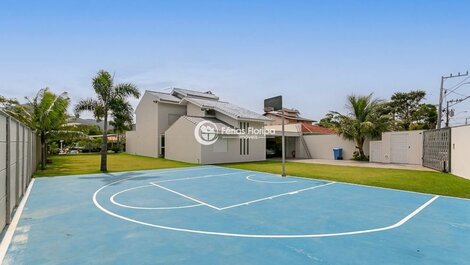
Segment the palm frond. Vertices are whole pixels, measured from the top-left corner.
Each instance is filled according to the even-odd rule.
[[[75,105],[74,110],[74,114],[78,117],[82,112],[87,111],[94,112],[95,110],[99,105],[98,101],[94,99],[90,98],[81,100]]]
[[[134,84],[130,83],[122,83],[115,86],[114,89],[116,97],[125,98],[131,96],[135,98],[139,98],[140,97],[140,93],[138,89]]]
[[[113,78],[110,74],[110,73],[104,70],[100,70],[97,74],[92,80],[92,85],[95,92],[100,100],[106,103],[109,99],[111,97],[113,85]]]

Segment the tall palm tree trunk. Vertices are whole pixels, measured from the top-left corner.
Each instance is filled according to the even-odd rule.
[[[101,156],[101,162],[100,169],[102,172],[106,172],[107,170],[107,123],[108,120],[107,113],[104,117],[104,124],[103,129],[104,127],[102,139]]]
[[[364,147],[365,139],[361,137],[362,138],[356,139],[357,150],[358,149],[361,161],[362,160],[366,158],[366,156],[364,151]]]

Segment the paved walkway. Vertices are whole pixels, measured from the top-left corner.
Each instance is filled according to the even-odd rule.
[[[399,169],[414,170],[431,171],[435,171],[435,170],[418,165],[404,164],[391,164],[381,163],[369,162],[365,162],[350,160],[339,160],[317,159],[289,159],[286,161],[293,162],[310,163],[319,164],[323,164],[343,166],[369,167],[374,168],[382,168]]]

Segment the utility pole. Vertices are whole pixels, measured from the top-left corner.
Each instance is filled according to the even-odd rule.
[[[282,170],[281,175],[282,177],[286,177],[285,166],[286,151],[285,150],[285,116],[284,109],[283,107],[281,111],[282,115]]]
[[[445,127],[447,128],[449,127],[450,113],[451,112],[449,106],[452,101],[447,101],[446,104],[447,102],[446,107],[446,118]]]
[[[446,96],[446,92],[444,88],[444,84],[446,80],[452,78],[456,78],[466,76],[468,76],[468,72],[467,70],[466,74],[461,74],[460,72],[456,75],[451,74],[448,76],[441,76],[440,95],[439,100],[438,119],[437,125],[437,129],[440,129],[441,127],[442,120],[443,106],[442,107],[444,98]],[[446,109],[447,113],[449,112]]]
[[[470,98],[470,96],[468,96],[464,98],[450,100],[446,102],[446,110],[445,108],[446,116],[446,121],[445,123],[446,127],[449,127],[449,123],[451,110],[450,107],[455,106],[455,105],[460,103]],[[452,105],[450,104],[453,103]]]

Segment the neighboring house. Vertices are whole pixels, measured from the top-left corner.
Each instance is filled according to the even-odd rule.
[[[300,117],[300,113],[299,110],[295,109],[283,108],[285,121],[285,124],[296,124],[298,123],[311,124],[316,121],[306,118]],[[266,112],[263,115],[271,120],[266,123],[266,125],[280,125],[282,122],[282,113],[281,109],[276,111],[272,111]]]
[[[305,138],[315,135],[334,135],[335,131],[312,124],[314,120],[306,118],[300,116],[300,112],[296,109],[284,108],[286,146],[286,158],[313,158],[311,149],[316,148],[315,146],[311,148]],[[276,133],[274,136],[267,138],[267,155],[270,157],[277,157],[281,156],[281,150],[282,142],[281,138],[282,132],[282,111],[272,111],[264,113],[263,115],[271,120],[266,127],[268,129],[274,129]]]
[[[196,126],[203,122],[210,122],[216,125],[219,130],[224,129],[257,128],[262,129],[268,118],[254,112],[227,102],[220,101],[218,97],[210,92],[202,92],[184,89],[175,88],[169,93],[146,91],[136,109],[136,122],[135,131],[130,131],[126,133],[127,153],[156,157],[164,157],[168,159],[201,164],[225,163],[266,160],[266,143],[264,138],[254,139],[247,139],[236,135],[224,135],[220,134],[214,144],[206,145],[199,143],[196,139],[195,134]]]

